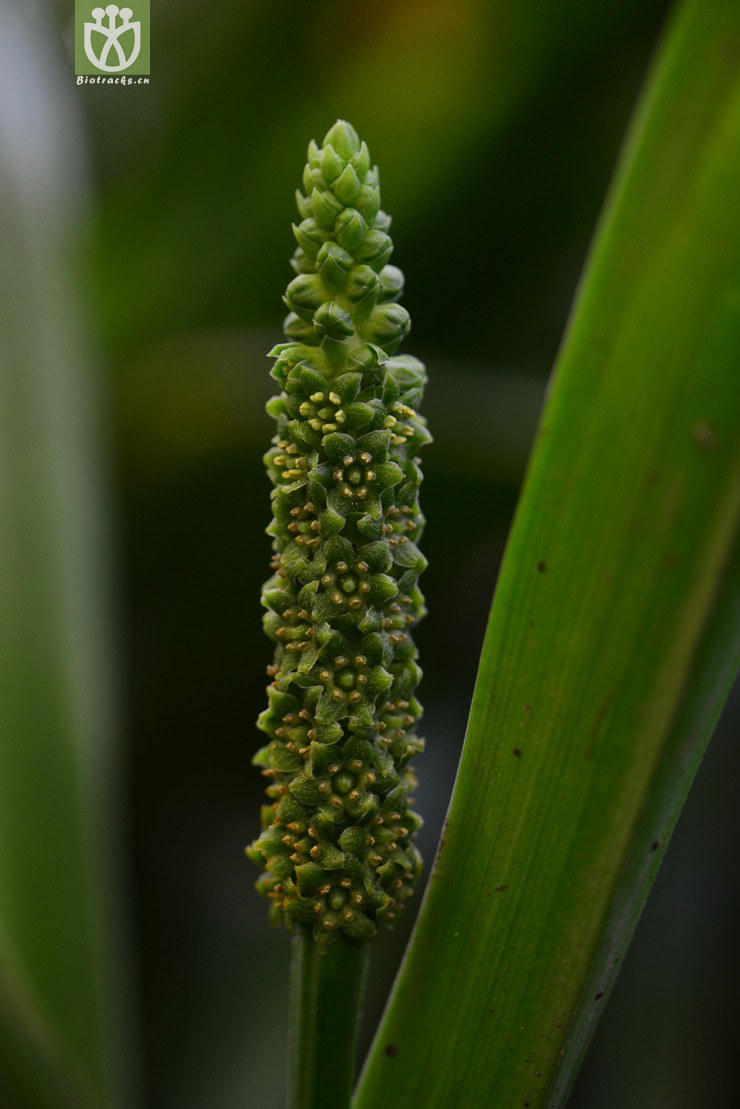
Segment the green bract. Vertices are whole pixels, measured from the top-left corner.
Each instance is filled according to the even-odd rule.
[[[272,481],[274,573],[264,587],[265,630],[276,645],[267,709],[257,722],[270,740],[254,759],[270,780],[261,836],[246,853],[265,870],[256,887],[270,900],[273,923],[311,925],[317,944],[326,945],[343,932],[357,939],[373,938],[380,918],[392,923],[419,873],[422,861],[412,841],[422,820],[408,808],[414,780],[408,761],[424,747],[414,731],[422,710],[413,694],[420,678],[411,630],[425,612],[417,578],[427,563],[416,545],[424,523],[417,500],[421,477],[416,452],[430,438],[418,409],[426,379],[424,365],[413,357],[394,354],[410,327],[408,313],[398,303],[404,275],[388,262],[392,249],[388,216],[381,211],[377,169],[371,167],[368,150],[347,122],[337,121],[318,148],[312,141],[297,204],[303,222],[293,228],[298,244],[292,263],[298,275],[286,289],[285,342],[271,351],[281,393],[267,404],[278,430],[265,460]]]

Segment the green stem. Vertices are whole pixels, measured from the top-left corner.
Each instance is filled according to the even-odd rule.
[[[322,953],[307,929],[303,928],[292,940],[292,951],[288,1067],[288,1109],[348,1109],[354,1080],[356,1040],[369,956],[368,944],[341,936]]]

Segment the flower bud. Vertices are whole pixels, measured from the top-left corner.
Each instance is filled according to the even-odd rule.
[[[379,276],[382,283],[382,300],[397,299],[403,292],[405,280],[402,272],[398,267],[391,265],[385,265],[381,271]]]
[[[311,205],[314,218],[320,227],[328,231],[333,229],[337,217],[344,207],[341,202],[328,188],[322,191],[315,187],[311,194]]]
[[[326,182],[330,184],[341,174],[345,163],[335,150],[331,143],[327,143],[322,150],[320,160],[320,166],[322,174]]]
[[[338,178],[332,185],[333,191],[338,199],[345,205],[352,205],[355,201],[360,191],[360,182],[356,172],[352,165],[348,164]]]
[[[372,268],[366,265],[357,265],[350,271],[346,286],[346,294],[349,300],[356,304],[363,302],[366,298],[371,297],[374,302],[381,290],[381,285],[379,277]]]
[[[313,317],[313,324],[318,334],[323,337],[327,336],[339,340],[349,337],[354,333],[352,318],[349,313],[342,310],[335,302],[331,301],[321,305]]]
[[[338,243],[349,252],[354,253],[363,241],[367,230],[367,224],[360,213],[352,208],[347,208],[337,217],[334,229],[334,234]]]
[[[353,259],[351,254],[344,250],[336,243],[328,241],[320,249],[315,259],[316,268],[328,289],[338,289],[344,286],[348,272],[353,267]]]
[[[371,266],[374,270],[379,271],[384,267],[392,252],[393,246],[390,236],[383,231],[371,228],[365,235],[360,246],[354,252],[355,261],[364,262]]]
[[[314,259],[319,249],[325,240],[325,235],[313,218],[306,218],[298,225],[292,224],[293,233],[300,248],[312,259]]]
[[[391,352],[410,331],[410,316],[403,306],[392,303],[377,305],[361,328],[362,337],[371,342],[376,343]]]
[[[348,160],[360,151],[360,140],[354,128],[346,121],[338,120],[324,137],[324,146],[331,144],[342,159]]]
[[[320,276],[313,274],[302,274],[291,281],[286,290],[284,301],[290,309],[304,320],[310,320],[317,309],[322,303],[326,295]]]

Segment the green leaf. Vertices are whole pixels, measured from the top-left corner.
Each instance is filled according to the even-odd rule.
[[[740,376],[736,357],[740,318],[740,77],[736,61],[740,35],[740,9],[728,0],[681,5],[640,106],[604,215],[560,357],[498,585],[484,649],[461,766],[432,877],[414,936],[359,1088],[357,1108],[466,1105],[561,1106],[564,1099],[737,665],[738,649],[736,540],[740,502]]]
[[[125,917],[116,888],[122,869],[117,851],[112,782],[115,750],[111,697],[111,646],[105,623],[107,569],[104,558],[99,411],[75,290],[79,279],[70,262],[72,244],[79,227],[78,200],[87,205],[79,124],[65,90],[70,78],[44,37],[42,21],[26,24],[23,6],[14,3],[12,17],[4,22],[0,67],[0,235],[0,302],[3,316],[0,332],[0,559],[0,1102],[44,1109],[81,1109],[120,1106],[135,1101],[123,1057],[125,974],[115,942],[120,938],[116,922]],[[33,110],[7,63],[11,56],[33,89]]]

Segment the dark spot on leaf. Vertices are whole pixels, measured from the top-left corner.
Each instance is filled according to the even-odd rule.
[[[524,1107],[529,1107],[531,1103],[530,1102],[529,1100],[525,1099],[524,1098],[522,1103]]]
[[[651,845],[650,851],[654,851],[658,849],[661,843],[657,840],[655,840]]]
[[[505,891],[508,887],[508,884],[502,884],[494,888],[495,892],[501,892]]]
[[[679,561],[679,556],[674,551],[665,556],[664,563],[666,567],[671,568],[677,565]]]
[[[446,835],[449,825],[449,820],[445,820],[442,830],[438,847],[438,853],[441,851],[445,844]]]
[[[516,747],[514,748],[513,749],[513,755],[518,758],[521,757],[522,752],[520,748]]]
[[[544,573],[546,569],[546,564],[543,560],[539,560],[537,564],[537,569],[539,573]]]
[[[604,994],[601,990],[595,994],[594,1000],[597,1001],[601,1000],[603,998]]]
[[[531,707],[529,704],[525,704],[524,709],[524,710],[526,714],[530,714],[531,712]]]
[[[392,1044],[388,1044],[385,1049],[385,1054],[391,1057],[397,1055],[397,1047]]]

